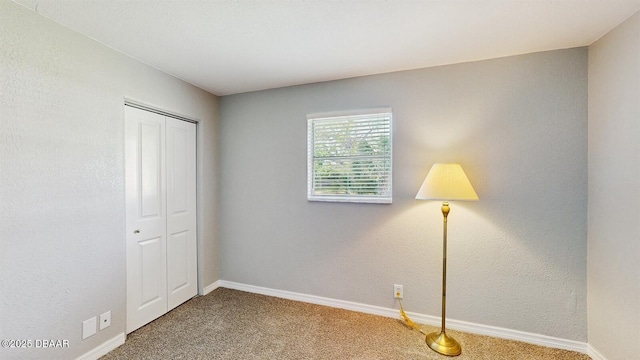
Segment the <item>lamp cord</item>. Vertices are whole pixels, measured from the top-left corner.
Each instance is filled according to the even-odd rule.
[[[400,306],[400,315],[402,319],[401,321],[406,325],[409,327],[418,331],[424,335],[426,335],[425,331],[423,330],[409,318],[403,308],[402,303],[400,298],[398,298],[398,299]]]

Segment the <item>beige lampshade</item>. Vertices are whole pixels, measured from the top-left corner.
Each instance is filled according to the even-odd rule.
[[[423,200],[434,200],[451,201],[455,200],[462,201],[475,201],[479,200],[477,195],[470,182],[466,176],[462,168],[459,164],[445,164],[436,163],[432,167],[426,177],[419,191],[416,196],[416,199]]]

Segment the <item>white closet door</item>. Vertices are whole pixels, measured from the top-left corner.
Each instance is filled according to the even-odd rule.
[[[126,219],[127,285],[127,334],[155,319],[197,294],[196,195],[196,125],[131,107],[125,106]]]
[[[197,265],[196,220],[196,124],[190,123],[166,117],[167,191],[167,258],[168,280],[168,308],[169,311],[197,294]]]
[[[165,132],[165,123],[164,116],[125,106],[126,202],[127,304],[127,334],[167,312],[166,231]]]

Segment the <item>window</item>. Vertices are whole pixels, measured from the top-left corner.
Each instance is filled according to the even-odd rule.
[[[316,201],[383,203],[392,203],[392,115],[390,107],[353,112],[314,114],[308,115],[308,200]]]

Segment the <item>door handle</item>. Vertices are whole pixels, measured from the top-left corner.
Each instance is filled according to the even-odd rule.
[[[135,234],[139,234],[140,233],[140,229],[137,229],[132,232]]]

